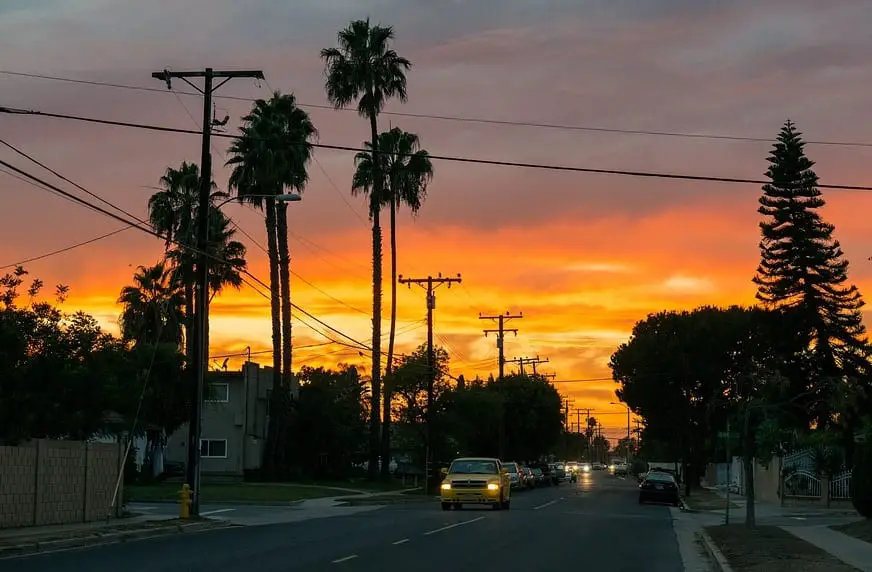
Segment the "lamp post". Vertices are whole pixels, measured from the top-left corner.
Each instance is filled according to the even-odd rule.
[[[205,346],[205,335],[209,318],[208,303],[202,303],[194,317],[197,351],[195,359],[196,383],[196,397],[193,403],[189,431],[189,441],[187,479],[192,486],[193,492],[190,512],[191,516],[199,516],[199,507],[201,484],[201,444],[202,414],[205,384],[205,373],[208,367],[208,350]],[[204,302],[208,300],[208,269],[209,259],[206,252],[200,251],[197,286],[199,299]],[[291,193],[275,195],[246,195],[246,197],[271,199],[281,202],[299,202],[301,198],[300,194]],[[205,235],[208,240],[208,212],[200,213],[199,219],[205,228]],[[230,197],[217,204],[210,205],[210,208],[217,209],[234,200],[238,200],[238,197]]]
[[[611,405],[621,405],[627,408],[627,459],[628,465],[630,460],[631,452],[631,411],[628,405],[624,403],[614,402],[610,402]]]

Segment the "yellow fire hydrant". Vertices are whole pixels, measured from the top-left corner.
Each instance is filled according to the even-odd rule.
[[[180,519],[188,519],[190,516],[190,509],[192,502],[192,496],[191,487],[185,483],[179,493],[180,513]]]

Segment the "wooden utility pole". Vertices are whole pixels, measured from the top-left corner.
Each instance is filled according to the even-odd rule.
[[[516,337],[519,329],[513,328],[509,329],[505,328],[505,323],[512,319],[523,319],[523,312],[513,315],[508,312],[495,316],[489,316],[479,315],[479,319],[498,320],[498,328],[494,329],[487,329],[483,330],[486,337],[490,333],[497,333],[497,346],[499,354],[499,380],[503,380],[504,374],[505,357],[504,354],[504,334],[511,331]]]
[[[536,365],[542,363],[546,363],[550,360],[547,359],[543,360],[536,356],[535,358],[525,357],[514,358],[509,360],[504,360],[510,363],[516,363],[519,365],[520,373],[522,376],[525,374],[524,367],[526,365],[533,365],[534,375],[536,374]]]
[[[434,386],[436,374],[436,369],[433,339],[433,311],[436,305],[435,289],[444,284],[450,288],[453,283],[461,283],[462,279],[460,273],[455,277],[443,277],[440,272],[436,277],[430,276],[423,278],[404,278],[401,274],[398,278],[398,283],[407,285],[411,288],[412,283],[426,288],[427,314],[427,352],[428,360],[427,409],[425,415],[426,442],[425,447],[425,464],[424,487],[425,495],[429,491],[428,487],[430,478],[432,444],[431,423],[431,413],[434,395]]]
[[[535,361],[531,362],[533,369],[533,375],[537,375],[538,374],[537,370],[537,366],[538,364],[549,363],[550,359],[548,358],[543,359],[545,360],[539,360],[537,355],[537,361]]]
[[[195,299],[193,336],[189,336],[188,344],[193,340],[195,350],[192,370],[196,381],[190,414],[187,449],[187,481],[193,489],[192,502],[190,509],[191,516],[199,516],[200,492],[200,443],[202,408],[206,372],[208,368],[208,351],[206,335],[208,321],[209,275],[207,250],[209,233],[208,224],[211,207],[211,133],[215,123],[212,116],[212,94],[232,78],[265,79],[262,70],[221,71],[208,68],[202,71],[189,71],[173,72],[166,70],[152,73],[152,77],[165,82],[168,89],[172,90],[172,78],[182,80],[204,96],[200,172],[200,184],[196,225],[197,229],[197,253],[195,277]],[[202,89],[191,81],[192,78],[203,78]],[[214,79],[224,79],[216,85]]]

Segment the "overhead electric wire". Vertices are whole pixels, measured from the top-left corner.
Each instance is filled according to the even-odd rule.
[[[4,266],[0,266],[0,270],[3,270],[20,266],[33,262],[41,260],[71,251],[80,247],[88,245],[113,236],[132,228],[132,226],[126,226],[126,227],[114,230],[96,237],[58,249],[18,261]]]
[[[652,179],[684,180],[689,181],[755,185],[760,186],[772,183],[770,181],[738,177],[700,175],[619,169],[592,168],[501,160],[497,160],[430,154],[429,159],[449,162],[553,171],[623,176]],[[133,128],[151,131],[202,136],[201,132],[195,130],[97,118],[0,106],[0,113],[23,116],[34,116],[69,120],[120,127]],[[817,188],[834,190],[872,192],[872,186],[867,186],[818,183]],[[308,143],[311,147],[316,148],[357,153],[370,151],[362,148],[345,145],[333,145],[321,143]],[[239,139],[238,135],[215,133],[213,137],[232,139]]]
[[[0,165],[57,193],[75,202],[152,236],[166,241],[166,238],[151,228],[142,225],[137,222],[132,222],[117,214],[95,205],[13,165],[4,160],[0,159]],[[336,334],[348,340],[360,348],[370,350],[369,346],[342,332],[293,303],[291,303],[291,307]],[[221,263],[227,263],[227,261],[208,252],[204,253],[195,247],[183,244],[175,240],[170,241],[196,253],[204,254],[209,258]],[[241,273],[265,288],[271,291],[270,286],[246,269],[242,269]],[[269,295],[257,290],[261,294],[269,299]]]
[[[719,134],[621,128],[613,128],[572,124],[564,124],[511,120],[504,120],[467,116],[391,111],[381,111],[383,115],[400,117],[503,126],[550,129],[556,130],[633,135],[727,141],[771,143],[771,138],[746,136],[738,136]],[[55,81],[68,83],[146,92],[202,97],[199,93],[111,82],[106,82],[7,70],[0,70],[0,74],[18,77]],[[872,142],[862,142],[823,140],[809,140],[805,143],[816,145],[868,148],[872,147]],[[331,105],[297,102],[299,107],[336,111],[335,107]],[[250,102],[255,98],[224,95],[215,95],[215,99],[221,99]],[[356,109],[343,109],[338,110],[357,113]]]

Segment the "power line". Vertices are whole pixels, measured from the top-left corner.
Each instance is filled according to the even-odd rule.
[[[126,226],[126,227],[118,229],[102,235],[62,248],[15,262],[7,265],[0,266],[0,270],[21,266],[33,262],[41,260],[71,251],[80,247],[88,245],[113,236],[130,229],[133,226]]]
[[[154,237],[166,240],[166,238],[147,226],[142,226],[138,223],[132,222],[117,214],[95,205],[60,188],[5,161],[0,158],[0,165],[57,193],[75,202]],[[370,350],[368,346],[328,324],[292,302],[291,307],[336,334],[350,341],[358,348]],[[241,273],[265,288],[271,290],[270,286],[246,269],[242,269]],[[175,240],[170,240],[175,244],[197,253],[198,249]],[[220,263],[227,264],[227,260],[207,252],[207,256]],[[270,295],[255,289],[257,292],[268,299]]]
[[[613,134],[650,136],[725,141],[772,143],[772,138],[745,136],[736,136],[719,134],[653,130],[612,128],[572,124],[543,123],[530,121],[504,120],[468,116],[388,111],[381,111],[383,115],[409,118],[492,125]],[[7,70],[0,70],[0,74],[18,77],[47,80],[84,85],[167,94],[167,90],[144,86],[88,80]],[[830,146],[872,148],[872,142],[862,142],[823,140],[808,140],[807,144]],[[297,102],[298,107],[337,111],[332,105]],[[214,96],[221,99],[250,102],[254,99],[240,96]],[[202,95],[194,92],[172,91],[177,97],[181,95],[198,97]],[[358,113],[356,109],[344,108],[339,111]]]
[[[703,182],[711,182],[760,186],[772,183],[765,180],[736,177],[701,175],[618,169],[592,168],[501,160],[497,160],[430,154],[429,159],[449,162],[553,171],[623,176],[651,179],[681,180]],[[120,127],[134,128],[158,132],[195,135],[202,135],[199,131],[187,129],[97,118],[6,107],[0,106],[0,113],[13,115],[34,116],[69,120]],[[858,191],[867,192],[872,191],[872,186],[833,184],[816,184],[817,188],[844,191]],[[370,151],[357,147],[342,145],[333,145],[321,143],[306,143],[314,148],[357,153]],[[215,137],[230,139],[237,139],[241,136],[216,132]]]

